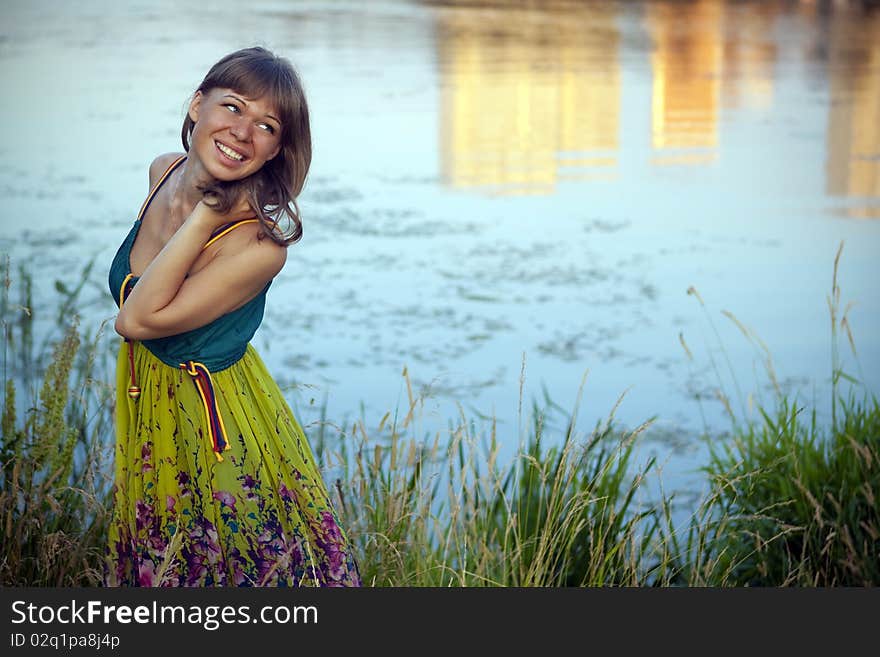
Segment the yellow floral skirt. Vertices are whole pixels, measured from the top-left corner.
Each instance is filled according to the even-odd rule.
[[[130,379],[128,345],[122,340],[117,362],[117,385],[114,508],[109,534],[107,584],[111,586],[360,586],[360,577],[350,543],[340,525],[319,469],[303,431],[255,349],[250,344],[239,362],[210,376],[230,447],[218,462],[210,441],[205,406],[190,375],[161,361],[139,342],[134,342],[134,368],[142,394],[135,402],[127,394]]]

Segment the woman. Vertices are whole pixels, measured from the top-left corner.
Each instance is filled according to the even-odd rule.
[[[300,82],[290,63],[261,48],[249,48],[229,54],[213,66],[192,97],[181,135],[186,154],[161,155],[150,165],[150,193],[111,266],[109,284],[120,310],[114,328],[124,339],[118,357],[114,510],[109,539],[110,561],[107,584],[136,586],[361,585],[357,566],[305,436],[259,356],[249,342],[261,322],[267,290],[285,263],[288,245],[300,239],[302,231],[295,200],[303,186],[312,155],[308,111]]]

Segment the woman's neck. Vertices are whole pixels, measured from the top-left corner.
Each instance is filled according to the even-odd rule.
[[[179,189],[178,193],[184,205],[191,211],[195,206],[203,198],[203,190],[215,182],[215,180],[206,170],[196,154],[190,151],[182,167]]]
[[[203,190],[215,181],[207,172],[194,154],[190,153],[185,162],[181,165],[179,173],[175,178],[169,201],[170,228],[176,231],[183,223],[203,197]]]

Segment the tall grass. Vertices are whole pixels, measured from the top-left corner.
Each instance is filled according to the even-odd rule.
[[[714,449],[707,469],[717,488],[720,516],[726,518],[726,534],[714,537],[714,547],[730,584],[739,585],[864,586],[880,584],[880,424],[880,407],[875,400],[866,405],[852,399],[841,403],[841,422],[828,436],[816,425],[815,416],[794,405],[782,404],[773,416],[763,413],[763,422],[747,429],[731,443]]]
[[[827,300],[831,319],[831,427],[818,423],[816,407],[810,410],[795,396],[781,394],[767,346],[731,313],[723,311],[762,352],[766,370],[777,396],[768,404],[760,404],[758,420],[733,422],[735,429],[731,440],[709,440],[709,461],[704,468],[712,487],[688,527],[685,548],[674,552],[688,557],[678,570],[689,584],[786,586],[872,586],[880,584],[880,403],[857,379],[843,370],[839,347],[840,330],[845,332],[857,364],[858,360],[848,314],[851,304],[841,313],[838,267],[844,244],[840,245],[834,259],[831,292]],[[720,383],[717,395],[733,419],[732,409]],[[845,396],[840,389],[843,381],[852,384]],[[695,290],[691,290],[704,308],[703,302]]]
[[[411,431],[422,399],[413,395],[408,376],[404,371],[410,406],[403,420],[387,414],[372,433],[362,420],[341,431],[339,445],[353,445],[353,450],[335,455],[345,474],[337,484],[345,526],[359,547],[361,572],[367,584],[383,586],[549,586],[642,585],[652,576],[643,562],[661,522],[653,509],[641,509],[636,496],[651,462],[633,477],[631,471],[633,445],[642,428],[630,433],[615,432],[610,421],[580,439],[570,418],[560,444],[558,436],[545,437],[544,412],[536,406],[524,445],[511,464],[499,462],[500,440],[494,420],[482,441],[462,412],[444,440],[439,433],[427,440]]]
[[[855,355],[855,344],[837,283],[838,250],[829,301],[832,324],[832,423],[825,428],[815,412],[779,390],[768,347],[731,313],[723,311],[759,349],[776,394],[751,419],[746,415],[747,401],[726,351],[723,362],[710,361],[718,383],[716,394],[731,419],[731,432],[710,439],[710,457],[705,469],[710,488],[683,526],[673,524],[673,496],[649,494],[644,483],[658,474],[653,460],[637,467],[634,449],[648,423],[629,432],[615,426],[615,405],[607,419],[586,432],[574,425],[584,384],[570,413],[546,398],[522,420],[524,373],[520,378],[520,419],[517,428],[500,428],[494,420],[481,429],[461,410],[445,432],[424,433],[419,420],[426,400],[414,392],[406,369],[402,374],[408,398],[404,409],[388,413],[373,427],[363,418],[337,427],[325,418],[305,428],[319,460],[340,475],[329,483],[367,584],[374,586],[611,586],[876,585],[880,580],[880,410],[876,399],[840,395],[841,384],[859,382],[843,370],[836,342],[844,332]],[[11,274],[8,260],[3,271],[4,390],[0,455],[0,520],[3,539],[0,585],[100,585],[110,503],[113,392],[100,372],[99,334],[81,336],[72,312],[82,285],[69,289],[60,284],[56,337],[35,348],[31,278],[23,268],[19,271],[19,303],[11,302]],[[723,363],[734,377],[734,396],[724,391]],[[512,443],[518,448],[510,461],[500,457]],[[692,288],[711,323],[706,304]]]
[[[21,291],[20,304],[10,302],[11,268],[8,258],[3,264],[3,284],[0,314],[4,330],[2,428],[0,448],[0,518],[3,549],[0,558],[0,586],[30,585],[69,586],[98,584],[102,578],[103,539],[106,530],[109,484],[106,465],[108,455],[105,437],[111,422],[110,391],[95,374],[98,336],[83,348],[76,317],[68,314],[73,308],[82,285],[70,291],[61,284],[56,287],[61,294],[57,322],[63,333],[53,346],[47,342],[38,350],[33,341],[35,314],[31,278],[23,267],[20,271]],[[88,266],[81,278],[88,278]]]

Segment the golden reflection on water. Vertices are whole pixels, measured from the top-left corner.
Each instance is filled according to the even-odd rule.
[[[721,104],[726,110],[749,109],[768,111],[772,109],[774,101],[774,71],[778,58],[778,44],[773,40],[777,17],[782,13],[780,6],[771,2],[744,5],[725,5],[723,15],[723,36],[724,41],[721,74]]]
[[[657,154],[651,161],[656,164],[677,163],[700,163],[714,158],[718,139],[718,124],[722,46],[719,38],[721,26],[721,4],[712,0],[703,0],[692,4],[648,4],[647,9],[647,24],[655,45],[650,59],[653,79],[651,99],[651,143]],[[714,149],[709,152],[666,155],[664,150],[689,148]]]
[[[439,14],[438,39],[441,68],[441,167],[445,181],[455,187],[479,187],[498,194],[537,194],[553,192],[556,182],[613,175],[617,160],[620,114],[620,68],[617,62],[619,35],[615,25],[616,6],[609,4],[567,6],[555,12],[533,7],[447,9]]]
[[[862,197],[880,197],[880,11],[866,16],[857,14],[846,15],[830,24],[828,68],[832,101],[828,119],[826,176],[828,193],[837,196]],[[845,215],[855,218],[880,218],[880,206],[861,205],[846,208]]]
[[[792,38],[818,42],[794,51],[809,65],[817,47],[827,62],[824,72],[830,103],[827,131],[827,194],[854,197],[880,197],[880,11],[864,12],[857,3],[839,2],[830,9],[811,2],[791,3],[777,2],[737,3],[720,0],[694,0],[690,2],[649,2],[632,7],[618,3],[566,3],[447,2],[436,12],[441,104],[440,146],[442,175],[448,185],[496,194],[552,194],[559,182],[613,179],[619,174],[620,151],[648,150],[644,156],[653,166],[710,165],[723,155],[724,113],[775,111],[777,75],[795,75],[790,62],[780,60],[780,18],[788,16],[805,33]],[[623,91],[624,64],[637,72],[650,72],[650,87],[646,93]],[[628,104],[644,103],[650,123],[623,122],[623,97]],[[635,16],[642,30],[634,40],[623,43],[622,24]],[[879,216],[880,208],[871,205],[846,209],[851,216]]]

